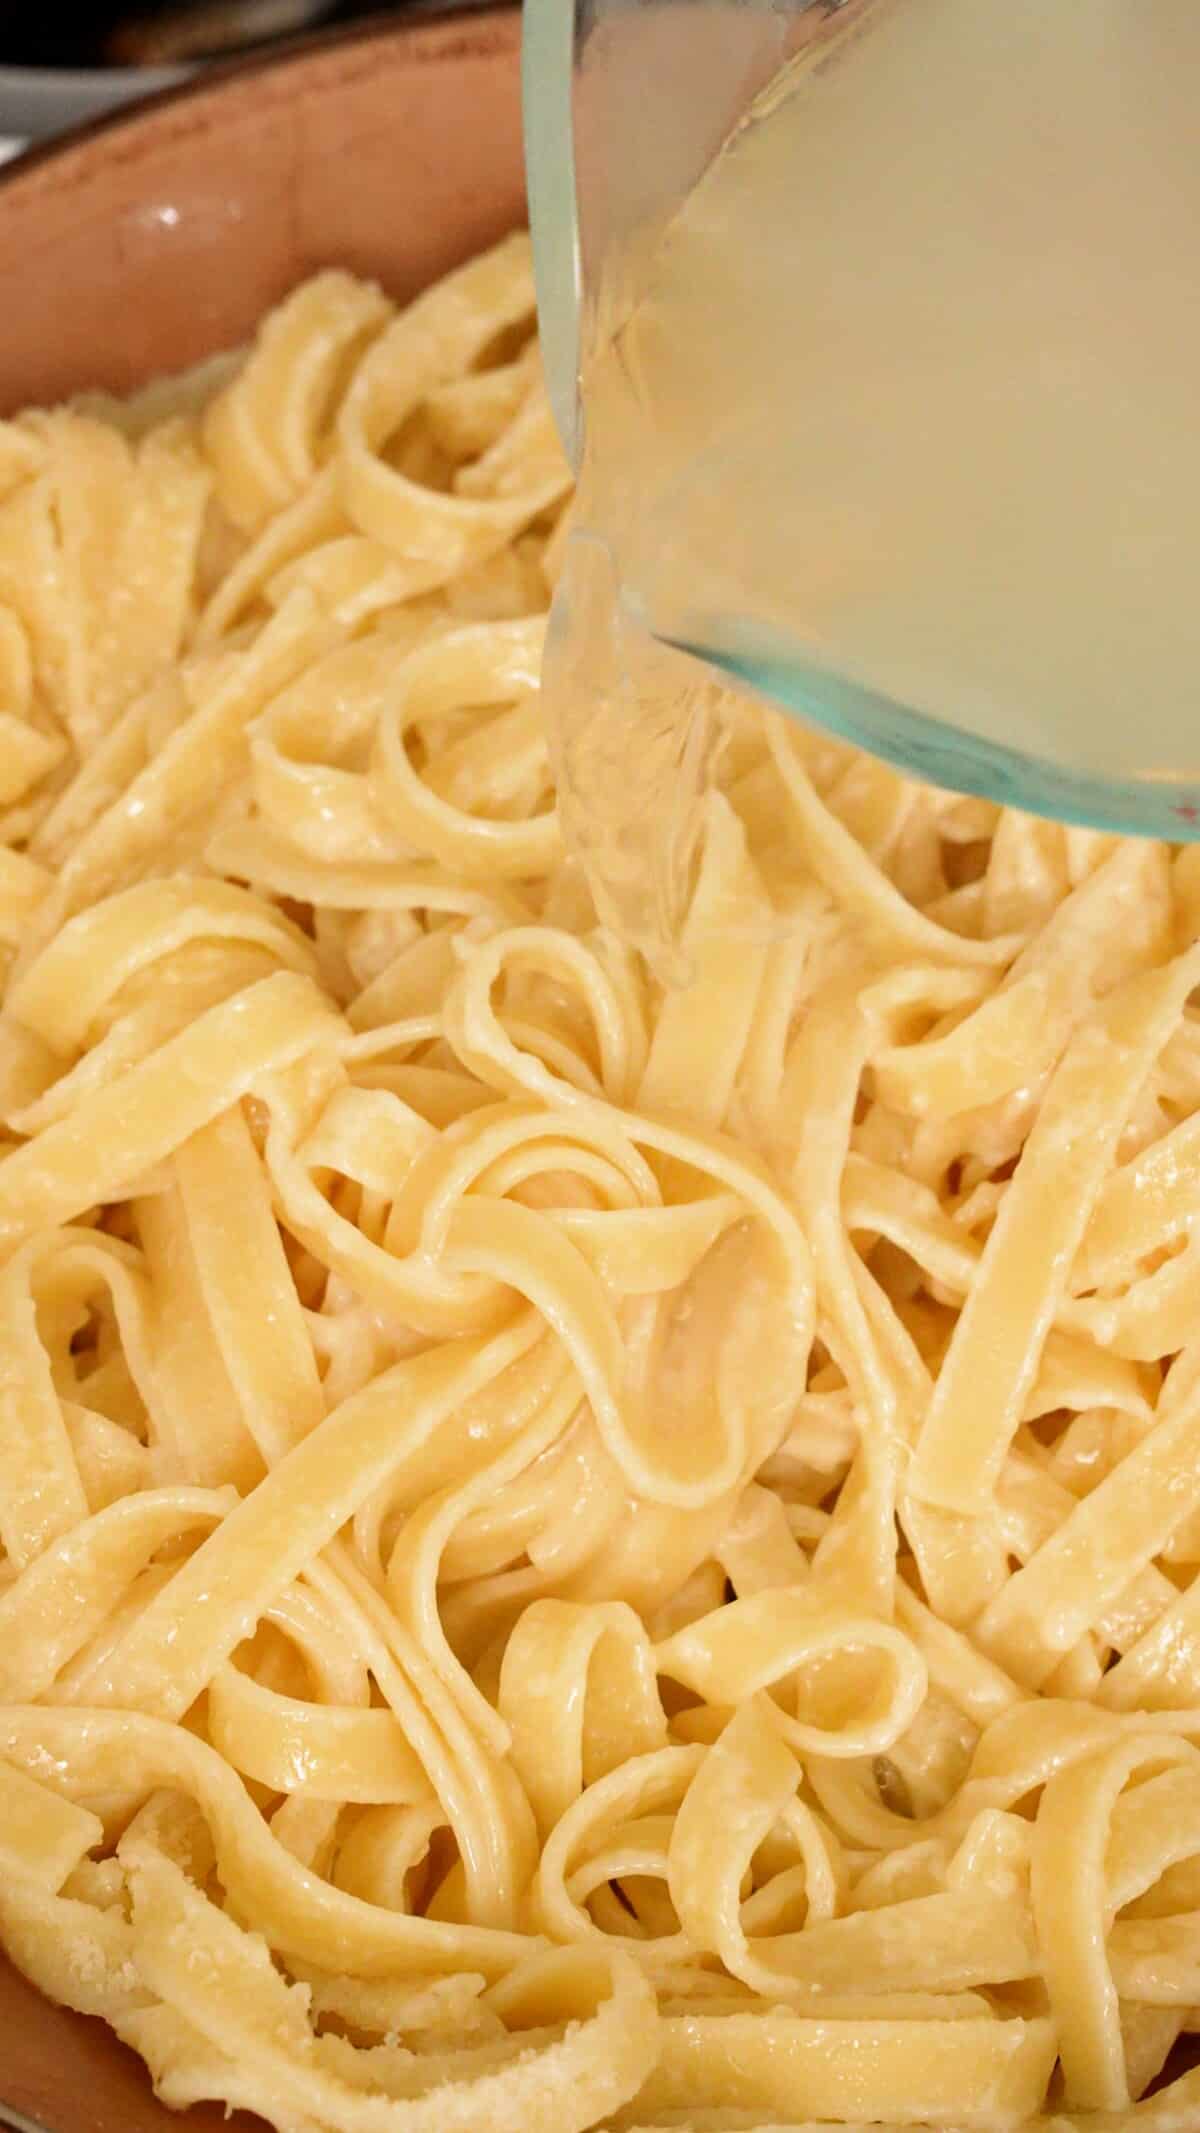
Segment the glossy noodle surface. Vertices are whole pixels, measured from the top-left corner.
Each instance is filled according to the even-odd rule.
[[[537,365],[528,248],[516,237],[398,312],[374,289],[331,271],[294,293],[243,356],[125,406],[89,401],[0,427],[0,1942],[42,1991],[115,2027],[172,2106],[215,2097],[293,2133],[521,2133],[821,2126],[1196,2128],[1200,2075],[1180,2073],[1200,2005],[1200,1026],[1200,854],[1058,828],[915,784],[730,696],[705,703],[716,746],[674,987],[598,923],[585,876],[563,847],[537,677],[569,495]]]

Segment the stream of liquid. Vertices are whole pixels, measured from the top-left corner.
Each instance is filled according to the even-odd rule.
[[[567,804],[610,909],[628,931],[669,937],[684,880],[711,729],[712,680],[665,646],[687,645],[767,684],[816,721],[861,734],[881,705],[1080,775],[1112,781],[1200,776],[1200,5],[1186,0],[867,0],[801,53],[719,155],[652,250],[634,306],[584,361],[585,461],[546,665]]]

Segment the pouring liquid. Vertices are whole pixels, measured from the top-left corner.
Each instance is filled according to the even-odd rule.
[[[1168,792],[1200,780],[1200,10],[1192,0],[860,0],[791,64],[722,151],[640,265],[636,300],[596,342],[583,368],[584,461],[545,673],[568,808],[613,917],[634,930],[668,933],[687,859],[715,695],[711,672],[662,648],[682,645],[778,694],[793,708],[946,780],[1007,797],[1000,770],[971,774],[993,747],[1037,760],[1049,805],[1087,815],[1089,782]]]

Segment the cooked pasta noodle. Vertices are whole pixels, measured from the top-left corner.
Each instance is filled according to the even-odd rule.
[[[1200,2025],[1200,1027],[1197,855],[1048,825],[919,785],[727,696],[716,701],[714,758],[676,988],[598,923],[586,876],[562,845],[537,676],[568,491],[537,366],[528,249],[517,237],[400,310],[344,273],[319,275],[268,319],[250,353],[168,393],[24,416],[0,430],[0,1943],[46,1994],[112,2024],[174,2107],[213,2097],[300,2133],[516,2133],[837,2126],[1194,2129],[1200,2100],[1185,2041]]]

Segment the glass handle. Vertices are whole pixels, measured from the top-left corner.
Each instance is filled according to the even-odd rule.
[[[525,162],[542,354],[551,408],[570,464],[578,468],[580,439],[579,371],[581,284],[572,93],[574,67],[575,15],[573,0],[524,0],[522,19],[522,85]]]

